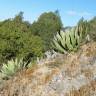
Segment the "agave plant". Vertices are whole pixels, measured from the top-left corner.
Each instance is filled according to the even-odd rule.
[[[88,33],[89,27],[88,29],[89,26],[86,20],[85,22],[82,17],[82,19],[78,22],[77,28],[76,26],[76,30],[81,40],[81,42],[84,41],[84,40]]]
[[[64,32],[64,31],[57,32],[56,36],[54,37],[52,45],[55,50],[61,52],[62,53],[66,53],[70,51],[74,51],[77,50],[80,45],[80,44],[82,41],[83,39],[84,41],[84,37],[85,39],[87,32],[87,27],[88,29],[87,24],[87,22],[83,21],[81,22],[79,22],[77,26],[72,28],[73,29],[68,30]]]
[[[3,64],[2,68],[1,69],[2,78],[9,78],[15,74],[15,73],[23,68],[25,68],[25,64],[26,65],[23,61],[23,59],[18,60],[20,59],[17,59],[13,60],[8,61],[8,63],[7,64]]]
[[[73,30],[72,28],[70,31],[66,32],[61,31],[58,33],[57,34],[54,38],[53,43],[53,45],[51,45],[55,48],[54,49],[62,53],[68,53],[66,52],[71,51],[77,49],[77,48],[79,44],[79,38],[75,32],[74,28]]]

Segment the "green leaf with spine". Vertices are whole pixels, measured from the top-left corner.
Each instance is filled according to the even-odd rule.
[[[26,67],[26,63],[22,61],[24,60],[22,59],[20,59],[20,60],[16,58],[14,61],[13,59],[7,62],[7,64],[3,64],[2,68],[1,69],[2,78],[7,78],[8,79],[12,76],[18,71]]]
[[[73,50],[73,46],[72,46],[70,38],[72,36],[68,33],[70,32],[66,32],[66,43],[67,47],[69,50],[69,51]]]
[[[64,32],[60,32],[61,38],[62,38],[61,43],[64,48],[67,49],[65,48],[66,47],[65,38],[67,38],[65,37],[65,33]],[[64,38],[65,37],[65,38]]]
[[[54,48],[54,49],[62,53],[64,53],[65,50],[62,48],[56,38],[54,38],[52,46],[53,44]]]
[[[81,44],[87,35],[87,30],[88,32],[87,27],[88,29],[87,22],[85,21],[81,21],[83,22],[79,22],[77,26],[72,28],[72,29],[65,32],[61,31],[58,33],[57,34],[54,38],[53,42],[54,48],[55,49],[60,52],[63,53],[69,52],[72,51],[76,51],[80,46],[80,42]]]
[[[69,32],[71,40],[72,46],[75,46],[76,44],[76,39],[74,38],[76,38],[74,34],[75,34],[75,33],[74,29],[75,31],[74,27],[71,31],[72,32]]]

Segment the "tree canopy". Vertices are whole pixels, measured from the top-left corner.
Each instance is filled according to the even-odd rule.
[[[21,11],[19,14],[14,17],[16,18],[9,19],[2,22],[0,22],[0,61],[4,62],[3,61],[7,62],[6,61],[16,57],[24,57],[22,58],[29,57],[27,58],[31,57],[34,57],[41,56],[43,51],[43,43],[42,39],[38,36],[34,36],[31,31],[30,29],[31,25],[30,23],[23,20],[23,14]]]
[[[37,21],[34,22],[31,27],[31,31],[32,31],[34,35],[37,35],[41,37],[44,42],[45,46],[45,50],[46,50],[50,49],[50,45],[54,35],[62,28],[62,24],[58,10],[57,12],[46,12],[40,15],[40,16]]]

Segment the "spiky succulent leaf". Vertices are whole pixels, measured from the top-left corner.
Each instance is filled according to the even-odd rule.
[[[64,49],[65,47],[66,42],[65,39],[65,34],[62,30],[60,33],[61,39],[62,37],[61,43],[63,47]]]
[[[65,50],[68,51],[73,51],[77,49],[79,49],[77,48],[81,45],[79,44],[82,43],[84,38],[87,36],[88,35],[86,35],[88,30],[87,23],[88,22],[86,22],[82,20],[81,20],[76,27],[74,27],[70,30],[66,30],[66,32],[61,31],[58,33],[57,34],[53,41],[54,49],[56,49],[61,52],[64,52]]]
[[[55,44],[55,49],[56,49],[62,53],[66,52],[65,51],[56,40],[53,40],[54,46]]]
[[[56,36],[56,37],[58,41],[61,41],[62,38],[61,37],[58,32]]]
[[[10,76],[14,75],[16,72],[25,67],[26,63],[23,62],[23,59],[17,60],[19,59],[14,59],[16,60],[11,60],[6,63],[8,64],[3,64],[2,69],[1,67],[1,72],[3,79],[5,77],[10,78]]]
[[[73,47],[70,41],[70,37],[69,32],[66,32],[66,44],[70,52],[72,49],[73,51]]]
[[[75,29],[73,28],[70,33],[71,42],[73,47],[77,46],[76,45],[76,40],[75,33]]]

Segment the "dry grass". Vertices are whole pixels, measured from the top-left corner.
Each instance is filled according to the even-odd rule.
[[[61,71],[62,70],[66,71],[66,76],[68,76],[74,78],[80,74],[84,74],[85,78],[90,80],[91,77],[92,79],[93,73],[96,70],[93,68],[94,69],[88,68],[86,70],[84,69],[80,69],[82,68],[81,65],[82,62],[85,64],[91,63],[88,60],[89,57],[95,57],[96,55],[96,43],[94,42],[92,43],[90,43],[83,46],[81,48],[77,53],[73,53],[66,55],[68,56],[62,55],[60,56],[55,58],[54,60],[42,65],[36,65],[31,68],[32,69],[25,70],[21,72],[20,72],[10,80],[8,80],[5,84],[5,86],[1,89],[0,90],[0,96],[61,96],[60,94],[57,94],[54,89],[50,91],[46,94],[45,89],[47,85],[52,79],[54,75],[59,75]],[[71,92],[65,95],[62,95],[62,96],[96,96],[96,94],[92,95],[92,91],[94,94],[94,92],[96,93],[96,85],[96,81],[92,81],[87,85],[81,86],[79,90],[74,90],[74,87]],[[81,63],[80,59],[81,57],[86,57]]]
[[[57,69],[51,69],[51,70],[47,67],[43,65],[41,66],[35,66],[31,69],[25,70],[19,73],[17,73],[19,74],[12,79],[10,81],[9,79],[6,83],[6,87],[5,85],[4,88],[0,90],[0,96],[41,96],[43,95],[39,95],[44,93],[41,92],[43,92],[43,88],[46,83],[50,80],[51,80],[53,75],[56,74],[60,73],[59,72],[57,67]],[[52,96],[51,94],[50,96]]]
[[[65,95],[68,96],[96,96],[96,81],[91,81],[90,84],[82,86],[79,90],[75,90],[69,91],[71,92]]]

